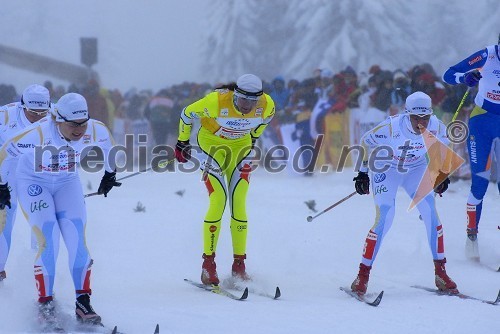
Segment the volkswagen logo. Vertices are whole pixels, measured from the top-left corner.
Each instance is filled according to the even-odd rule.
[[[31,196],[37,196],[41,194],[42,192],[42,187],[36,184],[33,184],[28,187],[28,194]]]
[[[384,173],[378,173],[374,175],[374,181],[375,183],[379,183],[385,180],[386,176],[386,174]]]

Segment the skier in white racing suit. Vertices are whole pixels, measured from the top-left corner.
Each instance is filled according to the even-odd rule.
[[[367,173],[370,166],[372,183],[371,188],[374,198],[376,213],[375,223],[368,233],[364,247],[359,272],[350,289],[360,295],[366,294],[370,271],[383,239],[393,223],[395,208],[395,199],[398,188],[402,187],[411,198],[418,209],[426,228],[428,241],[435,267],[435,282],[438,289],[452,293],[458,293],[457,285],[447,274],[445,268],[446,260],[444,250],[443,230],[435,206],[435,200],[432,190],[440,195],[447,190],[449,182],[447,175],[441,169],[441,159],[448,143],[445,125],[434,116],[431,106],[431,98],[423,92],[415,92],[406,98],[406,113],[391,116],[363,136],[361,142],[365,148],[365,157],[357,177],[354,178],[356,191],[361,195],[370,193],[370,178]],[[437,176],[431,172],[438,172]]]
[[[75,93],[68,93],[60,98],[53,108],[50,120],[34,125],[23,132],[6,141],[0,151],[0,163],[2,167],[11,160],[18,160],[16,173],[18,197],[21,208],[38,239],[39,251],[35,259],[34,268],[40,315],[48,323],[55,322],[53,299],[53,290],[60,235],[62,236],[68,251],[69,267],[74,284],[76,299],[76,316],[80,321],[99,325],[101,320],[90,304],[90,280],[92,260],[85,242],[86,210],[81,182],[76,168],[81,160],[86,156],[92,147],[100,147],[104,154],[105,172],[97,193],[106,195],[113,187],[121,184],[116,182],[114,161],[109,161],[109,152],[114,143],[109,131],[103,123],[90,118],[85,97]],[[10,194],[5,184],[7,170],[2,169],[0,187],[0,205],[10,206]]]
[[[6,139],[15,135],[34,123],[46,119],[51,105],[50,100],[50,95],[48,89],[38,84],[34,84],[25,88],[21,97],[21,101],[8,104],[0,107],[0,146],[4,143]],[[9,207],[4,210],[0,211],[0,282],[7,277],[5,268],[10,250],[12,232],[16,217],[17,209],[17,197],[15,171],[16,169],[16,160],[12,160],[2,167],[9,170],[5,181],[8,185],[12,199]],[[32,235],[32,248],[36,248],[35,238]]]

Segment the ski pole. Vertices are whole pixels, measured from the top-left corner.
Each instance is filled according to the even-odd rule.
[[[461,100],[456,111],[455,112],[453,117],[451,121],[452,122],[454,122],[456,119],[468,95],[470,91],[471,87],[468,87]]]
[[[446,154],[445,159],[443,164],[443,168],[445,172],[450,173],[451,171],[452,156],[453,148],[453,142],[450,142],[449,148],[451,149],[446,152]],[[448,125],[449,126],[453,123],[454,123],[472,87],[468,87],[461,100],[456,110],[452,119]]]
[[[309,216],[306,218],[308,222],[310,222],[314,219],[330,210],[347,200],[353,196],[357,194],[357,193],[355,190],[354,192],[345,197],[337,202],[333,204],[319,213],[314,216]]]
[[[152,166],[142,170],[126,176],[120,178],[115,181],[121,181],[128,178],[147,172],[153,169],[153,167]],[[175,161],[175,157],[174,159],[164,161],[159,163],[158,166],[158,167],[163,168],[167,166],[172,162]],[[89,193],[84,195],[84,199],[85,198],[93,196],[98,195],[100,194],[97,192],[92,192],[94,193]]]

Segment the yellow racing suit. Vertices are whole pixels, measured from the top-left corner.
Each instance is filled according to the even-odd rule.
[[[193,119],[198,117],[202,125],[197,135],[197,141],[201,151],[201,169],[203,173],[203,180],[209,194],[209,207],[205,217],[203,227],[204,245],[203,249],[205,254],[210,255],[215,253],[221,226],[221,221],[228,198],[231,215],[231,221],[230,225],[234,255],[246,255],[247,226],[246,201],[251,169],[251,161],[249,157],[252,145],[252,139],[256,140],[263,132],[274,116],[274,102],[268,94],[262,94],[253,110],[247,114],[243,114],[236,109],[233,103],[233,91],[228,89],[219,89],[210,93],[203,98],[189,105],[182,111],[180,120],[178,141],[188,141],[190,137]]]

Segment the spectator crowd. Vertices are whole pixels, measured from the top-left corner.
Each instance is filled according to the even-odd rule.
[[[371,66],[367,72],[357,72],[350,66],[336,73],[329,69],[315,69],[310,77],[300,81],[293,78],[288,80],[279,75],[269,82],[264,82],[264,89],[275,101],[276,115],[268,129],[263,136],[264,146],[268,147],[292,140],[301,145],[313,145],[317,134],[323,134],[330,125],[331,115],[345,115],[340,120],[342,128],[349,128],[350,117],[345,116],[352,110],[357,109],[372,112],[377,111],[387,116],[404,112],[404,103],[407,96],[416,91],[426,92],[432,99],[434,113],[446,124],[451,120],[466,90],[465,85],[450,86],[444,83],[431,65],[426,63],[408,69],[386,70],[377,65]],[[43,84],[48,89],[54,102],[67,92],[78,92],[86,98],[89,107],[90,117],[101,121],[112,131],[117,144],[125,144],[125,134],[132,134],[136,145],[140,134],[148,135],[146,145],[175,145],[180,112],[184,107],[200,98],[219,85],[212,86],[206,83],[194,83],[186,82],[161,89],[157,92],[133,88],[125,92],[101,87],[97,80],[91,79],[82,87],[72,84],[67,88],[60,86],[54,87],[50,80]],[[20,95],[12,85],[0,84],[0,106],[20,99]],[[470,93],[462,108],[466,111],[472,109],[475,92]],[[349,136],[344,134],[343,139],[335,141],[335,145],[350,145]],[[466,121],[468,113],[461,111],[458,118]],[[462,155],[466,155],[466,146],[459,147]],[[334,164],[333,158],[322,162]],[[331,140],[323,145],[332,145]],[[286,128],[292,130],[282,132]],[[467,177],[466,173],[461,176]]]

